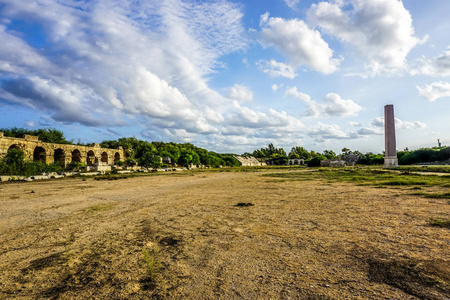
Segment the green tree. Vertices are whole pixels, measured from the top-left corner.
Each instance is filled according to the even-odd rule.
[[[11,149],[9,149],[9,150],[5,158],[4,157],[4,162],[9,165],[14,166],[22,166],[24,163],[24,153],[21,149],[13,148]]]
[[[53,128],[43,129],[32,130],[21,128],[13,127],[11,128],[1,128],[0,131],[4,132],[4,136],[9,137],[22,138],[26,135],[38,136],[39,140],[44,142],[64,144],[69,144],[73,141],[67,141],[62,131]]]
[[[311,155],[306,149],[302,147],[296,146],[297,147],[293,147],[289,153],[289,158],[295,159],[296,158],[304,159],[305,160],[310,158],[311,156]]]
[[[310,167],[316,167],[320,166],[320,162],[323,160],[327,159],[326,156],[322,155],[317,155],[315,156],[306,162],[309,168]]]
[[[330,150],[324,150],[323,155],[327,157],[327,159],[332,159],[336,157],[336,153],[334,151]]]

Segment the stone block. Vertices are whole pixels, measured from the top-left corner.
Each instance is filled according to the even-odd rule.
[[[40,140],[38,138],[38,136],[25,135],[24,138],[26,141],[36,141]]]

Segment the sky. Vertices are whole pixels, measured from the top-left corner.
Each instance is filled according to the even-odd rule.
[[[340,153],[342,148],[380,154],[384,149],[384,105],[393,103],[396,120],[397,150],[437,146],[437,138],[444,145],[450,145],[450,0],[333,0],[323,1],[299,0],[222,0],[216,1],[162,0],[0,0],[0,127],[53,128],[63,131],[68,139],[86,143],[129,137],[150,141],[189,143],[215,152],[240,154],[264,147],[271,143],[289,152],[292,147],[299,146],[319,152],[330,150]]]

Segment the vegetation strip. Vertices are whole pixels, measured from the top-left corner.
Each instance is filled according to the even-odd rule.
[[[342,181],[355,183],[360,185],[383,186],[433,186],[450,187],[450,182],[446,176],[426,175],[421,175],[409,173],[399,173],[395,171],[390,171],[381,169],[367,168],[360,168],[349,167],[345,168],[322,168],[318,169],[318,172],[294,172],[272,173],[263,174],[264,177],[274,177],[297,181],[312,180],[322,179],[323,180],[330,180],[334,182]]]

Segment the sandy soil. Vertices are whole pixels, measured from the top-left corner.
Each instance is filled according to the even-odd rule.
[[[0,184],[0,299],[305,299],[450,299],[450,231],[446,228],[433,227],[428,224],[430,217],[450,217],[449,199],[430,199],[412,195],[411,189],[384,189],[321,181],[283,181],[253,173],[217,172],[137,177],[112,181],[82,180],[78,178],[40,182]],[[144,252],[153,253],[156,263],[161,262],[153,278],[149,278]],[[235,206],[239,202],[255,204],[247,207]]]

